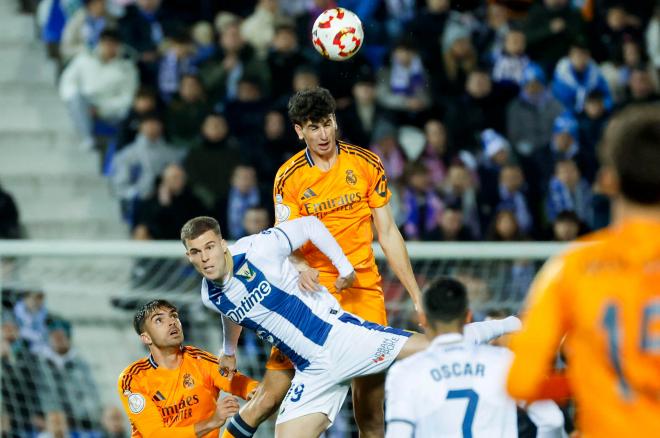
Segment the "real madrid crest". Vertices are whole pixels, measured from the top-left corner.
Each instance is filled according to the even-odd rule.
[[[195,384],[193,377],[189,373],[185,373],[183,377],[183,384],[184,388],[189,389],[193,388]]]
[[[357,178],[354,173],[353,170],[350,169],[346,171],[346,181],[348,184],[353,186],[354,185],[357,183]]]

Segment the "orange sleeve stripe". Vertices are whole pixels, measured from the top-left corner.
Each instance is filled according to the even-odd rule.
[[[149,363],[148,359],[144,359],[135,363],[128,368],[124,373],[124,375],[122,379],[122,388],[125,390],[124,385],[127,379],[135,372],[137,368],[146,364]]]
[[[278,188],[280,184],[283,184],[283,180],[285,180],[289,175],[291,173],[296,169],[299,164],[306,161],[306,157],[303,155],[292,161],[288,166],[289,167],[284,168],[284,164],[280,169],[276,175],[275,179],[277,183]]]
[[[378,158],[374,158],[366,154],[364,149],[360,148],[358,149],[346,146],[341,148],[345,152],[351,155],[355,156],[360,157],[366,161],[371,165],[377,169],[384,173],[384,168],[382,164]]]
[[[122,390],[129,390],[132,382],[133,377],[140,373],[140,372],[148,369],[152,365],[147,362],[146,364],[142,365],[138,368],[137,368],[130,373],[127,373],[123,380],[122,385]]]
[[[194,358],[197,359],[203,359],[213,363],[218,364],[219,360],[213,355],[212,354],[200,349],[192,347],[186,347],[187,352]]]
[[[357,145],[346,142],[340,142],[340,147],[343,146],[349,149],[354,149],[363,152],[368,156],[377,161],[381,158],[375,153],[367,149]]]
[[[346,145],[346,149],[362,155],[367,159],[370,159],[371,162],[375,163],[375,165],[384,170],[384,168],[378,155],[366,149],[359,147],[360,146]]]
[[[281,194],[285,183],[295,172],[296,171],[301,168],[309,164],[307,162],[304,156],[303,158],[302,156],[303,160],[302,162],[287,170],[287,171],[282,177],[278,183],[276,189],[276,193]]]

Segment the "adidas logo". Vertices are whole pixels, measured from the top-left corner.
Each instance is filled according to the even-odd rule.
[[[247,261],[236,271],[236,275],[246,278],[248,282],[252,281],[255,277],[256,273],[250,269],[250,268]]]
[[[310,188],[308,188],[303,194],[303,195],[301,198],[301,200],[305,200],[317,196],[315,192]]]
[[[159,391],[157,391],[155,395],[152,398],[153,401],[156,402],[162,401],[165,400],[165,396]]]

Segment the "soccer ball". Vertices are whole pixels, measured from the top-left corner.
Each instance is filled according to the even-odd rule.
[[[337,7],[339,8],[329,9],[320,14],[313,25],[312,34],[312,41],[315,48],[322,56],[331,60],[338,61],[346,60],[352,57],[360,48],[363,42],[364,35],[361,22],[357,15],[349,10]]]

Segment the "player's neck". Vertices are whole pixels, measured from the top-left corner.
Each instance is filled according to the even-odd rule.
[[[183,352],[181,346],[161,348],[151,346],[150,351],[154,361],[159,365],[157,366],[167,369],[177,369],[181,364],[183,357]]]
[[[443,335],[454,334],[463,334],[463,324],[453,323],[439,323],[435,322],[432,326],[426,326],[425,331],[427,338],[431,341],[439,336]]]
[[[225,261],[225,271],[221,273],[218,279],[212,280],[215,285],[221,287],[225,284],[232,278],[233,274],[233,270],[234,266],[233,259],[228,248],[224,253]]]
[[[319,155],[313,152],[311,148],[306,148],[315,165],[321,170],[325,172],[329,171],[337,160],[337,148],[335,147],[330,150],[327,154],[323,155]]]
[[[656,221],[660,222],[660,205],[647,205],[631,202],[622,198],[618,198],[613,205],[613,222],[618,223],[625,222],[623,221],[638,219],[650,221]]]

